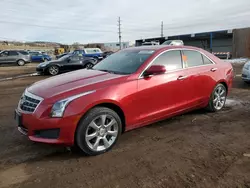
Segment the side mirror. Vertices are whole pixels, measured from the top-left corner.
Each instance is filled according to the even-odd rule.
[[[71,57],[70,56],[67,60],[69,63],[71,61]]]
[[[147,69],[144,73],[143,75],[146,77],[153,75],[163,74],[167,71],[166,70],[165,66],[159,65],[153,65]]]

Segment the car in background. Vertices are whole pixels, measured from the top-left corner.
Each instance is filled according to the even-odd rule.
[[[97,60],[93,58],[85,57],[77,55],[65,55],[57,60],[47,61],[49,62],[44,62],[39,64],[36,69],[38,73],[43,74],[57,75],[57,74],[65,72],[72,71],[85,68],[90,68],[94,66],[97,62]]]
[[[184,44],[185,43],[181,40],[168,40],[161,44],[162,45],[168,45],[179,46],[183,46]]]
[[[115,52],[111,51],[106,51],[104,52],[103,53],[103,58],[105,58],[113,54]]]
[[[249,84],[250,82],[250,60],[248,60],[244,65],[242,71],[242,80],[247,83]]]
[[[72,54],[76,54],[86,57],[91,57],[96,59],[99,60],[103,59],[103,53],[101,49],[97,48],[86,48],[82,50],[74,50]]]
[[[31,57],[27,51],[21,50],[5,50],[0,52],[0,64],[16,64],[20,66],[24,66],[26,63],[30,63],[31,61]]]
[[[216,112],[222,110],[225,104],[227,96],[231,89],[233,77],[233,69],[231,64],[224,62],[205,50],[193,47],[181,46],[146,46],[123,49],[104,59],[90,69],[80,70],[43,80],[33,84],[25,90],[21,98],[15,113],[18,130],[27,136],[31,141],[54,144],[62,144],[68,146],[74,146],[83,152],[89,155],[96,155],[101,154],[111,149],[116,143],[122,133],[134,129],[177,115],[182,114],[195,109],[205,108],[212,112]]]
[[[48,55],[44,53],[41,52],[31,51],[28,53],[32,56],[31,57],[32,62],[43,62],[52,60],[52,58]]]
[[[157,45],[161,44],[157,41],[149,41],[151,42],[146,42],[142,43],[142,46],[149,46],[153,45]]]

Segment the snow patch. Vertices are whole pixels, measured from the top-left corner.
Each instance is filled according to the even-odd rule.
[[[227,98],[225,105],[228,107],[232,107],[237,105],[241,105],[241,101],[240,100],[228,99]]]
[[[29,74],[25,74],[12,77],[9,77],[0,79],[0,83],[2,81],[13,80],[14,79],[27,77],[32,76],[37,76],[40,74],[36,73],[33,73]]]

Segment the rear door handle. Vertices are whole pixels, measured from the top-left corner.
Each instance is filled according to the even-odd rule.
[[[183,80],[187,78],[187,76],[180,76],[176,79],[179,80]]]
[[[210,71],[213,72],[217,71],[217,68],[211,68]]]

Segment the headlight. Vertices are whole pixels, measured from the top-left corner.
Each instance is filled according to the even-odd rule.
[[[70,97],[56,102],[53,106],[51,110],[51,117],[55,117],[60,118],[58,117],[63,117],[64,112],[68,104],[74,100],[78,98],[92,93],[96,91],[94,89],[93,91],[89,91],[81,94],[75,95]]]
[[[43,63],[39,64],[40,67],[44,67],[48,65],[50,63]]]

